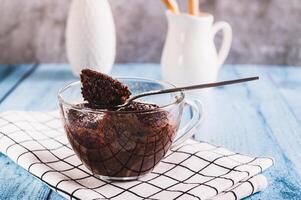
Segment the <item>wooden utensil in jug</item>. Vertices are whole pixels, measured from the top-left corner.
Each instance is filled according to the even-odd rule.
[[[199,0],[188,0],[188,12],[190,15],[197,16],[199,15]]]
[[[171,12],[175,14],[179,13],[179,7],[176,1],[177,0],[162,0],[162,1]]]

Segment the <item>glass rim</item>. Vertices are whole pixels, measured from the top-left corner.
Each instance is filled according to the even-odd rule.
[[[157,108],[151,110],[141,111],[123,111],[117,110],[97,109],[82,107],[79,106],[79,105],[66,101],[63,96],[63,93],[72,87],[77,86],[75,85],[79,85],[82,83],[80,81],[76,81],[70,83],[63,87],[58,91],[57,96],[59,103],[63,105],[78,111],[90,112],[95,113],[101,114],[102,113],[116,113],[120,114],[135,113],[148,113],[162,111],[161,109],[171,107],[169,106],[177,105],[183,102],[185,95],[182,91],[176,92],[180,94],[176,96],[175,101],[172,102],[165,105],[160,106]],[[175,85],[165,81],[148,79],[146,78],[126,77],[113,77],[119,80],[128,80],[147,81],[157,83],[161,85],[167,85],[173,88],[177,87]]]

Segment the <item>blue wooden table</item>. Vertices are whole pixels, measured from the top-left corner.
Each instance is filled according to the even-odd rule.
[[[197,136],[198,139],[204,140],[218,145],[222,145],[235,151],[260,156],[270,156],[275,159],[276,165],[266,173],[270,183],[268,188],[263,192],[255,195],[248,199],[301,199],[301,68],[269,66],[228,65],[223,68],[220,75],[220,80],[256,75],[260,75],[260,81],[228,87],[224,87],[210,91],[210,95],[205,94],[202,100],[204,105],[205,113],[205,121]],[[56,96],[58,89],[70,82],[77,80],[71,73],[67,65],[49,64],[46,65],[0,66],[0,112],[11,110],[50,110],[57,109],[57,103]],[[52,191],[44,184],[35,178],[2,154],[0,154],[0,199],[64,199],[59,195]],[[121,76],[135,76],[160,79],[160,69],[158,65],[150,64],[130,64],[128,65],[116,65],[112,73]]]

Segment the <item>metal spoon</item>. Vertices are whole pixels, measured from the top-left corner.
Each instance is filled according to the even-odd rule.
[[[249,78],[237,79],[224,81],[220,82],[208,83],[204,84],[194,85],[183,87],[179,87],[167,89],[157,90],[147,92],[138,94],[138,95],[133,96],[128,99],[127,100],[124,104],[116,106],[118,107],[118,108],[127,106],[128,105],[134,100],[135,100],[142,97],[155,95],[162,94],[177,92],[182,91],[201,89],[208,88],[217,87],[227,85],[234,84],[251,81],[257,80],[260,78],[258,77],[247,77]]]

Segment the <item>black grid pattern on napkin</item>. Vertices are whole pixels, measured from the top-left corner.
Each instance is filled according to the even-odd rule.
[[[79,162],[72,150],[66,139],[64,140],[62,136],[63,131],[61,123],[56,113],[32,113],[18,119],[19,113],[10,112],[0,116],[0,141],[4,138],[12,143],[1,150],[16,161],[16,162],[24,167],[20,161],[23,157],[33,157],[35,161],[26,166],[26,169],[38,178],[45,182],[56,191],[60,192],[68,196],[72,199],[81,199],[80,191],[92,191],[96,199],[122,199],[124,195],[142,199],[159,199],[159,195],[166,192],[173,195],[173,199],[186,198],[202,199],[201,195],[196,193],[195,190],[202,187],[209,191],[210,195],[213,196],[218,194],[233,186],[243,179],[236,181],[227,176],[232,173],[244,173],[246,178],[255,174],[247,170],[239,170],[238,167],[247,165],[259,168],[255,173],[257,174],[262,172],[262,166],[258,164],[254,164],[258,158],[254,158],[246,162],[238,162],[236,159],[237,164],[231,168],[218,163],[219,160],[226,158],[232,160],[236,156],[241,155],[236,153],[226,154],[215,152],[216,156],[212,161],[198,155],[201,151],[215,151],[222,147],[210,145],[210,148],[197,151],[192,153],[184,150],[186,146],[191,146],[191,143],[179,147],[170,151],[162,162],[164,164],[170,166],[166,171],[160,172],[155,169],[151,174],[151,178],[141,179],[133,182],[133,185],[125,188],[119,183],[102,180],[91,173]],[[192,158],[207,164],[198,170],[193,170],[184,163]],[[190,175],[182,179],[169,173],[178,168],[190,172]],[[152,182],[163,177],[174,183],[164,188]],[[208,168],[216,167],[224,170],[226,172],[218,175],[211,175],[205,172]],[[52,173],[61,174],[64,178],[54,183],[46,176]],[[220,180],[226,181],[230,184],[226,188],[219,188],[212,183]],[[209,179],[203,182],[188,182],[196,175]],[[175,160],[171,161],[167,159],[176,154],[180,154],[186,158],[180,161]],[[37,173],[33,168],[42,164],[47,169],[41,173]],[[20,147],[23,151],[16,156],[11,153],[14,147]],[[144,188],[154,192],[149,193],[151,194],[137,192],[137,188]],[[16,140],[13,136],[17,134],[22,134],[27,137],[23,140]],[[64,182],[72,182],[76,186],[69,189],[64,186]],[[65,151],[70,152],[67,156],[61,157],[54,152],[60,152]],[[68,167],[59,171],[54,165],[56,164],[61,164]],[[185,190],[175,189],[179,185],[188,185],[189,189]],[[84,180],[91,180],[98,183],[92,186],[88,182]],[[2,130],[7,130],[7,125],[12,127],[13,131],[5,132]],[[32,131],[40,134],[43,138],[36,138]],[[57,145],[52,148],[46,147],[49,142]],[[44,154],[54,159],[48,161],[44,159]],[[32,148],[27,146],[38,146],[41,148]],[[107,188],[111,188],[111,192],[107,193]],[[16,120],[9,120],[12,118],[17,118]],[[235,193],[232,195],[237,198]],[[40,157],[42,152],[43,158]],[[75,176],[73,174],[81,174]],[[50,130],[52,134],[49,134]]]

